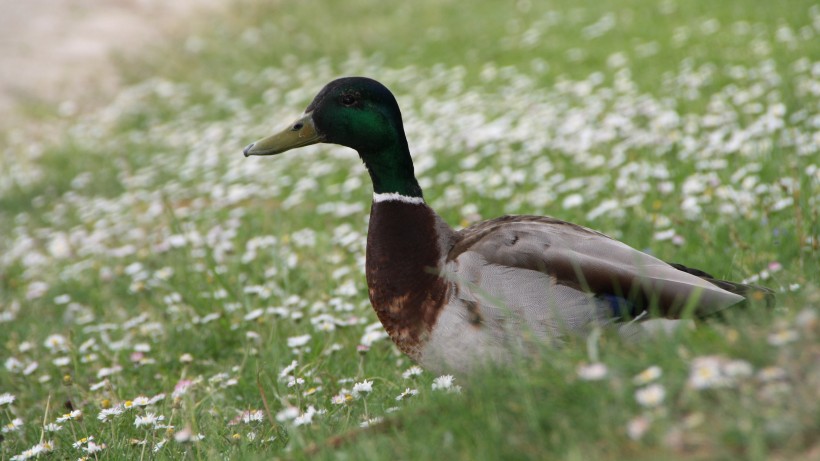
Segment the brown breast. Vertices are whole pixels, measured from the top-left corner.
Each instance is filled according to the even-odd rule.
[[[371,211],[367,247],[366,273],[371,303],[386,331],[403,352],[416,359],[447,298],[448,284],[439,275],[442,258],[436,226],[436,214],[425,204],[413,204],[396,201],[374,202]]]

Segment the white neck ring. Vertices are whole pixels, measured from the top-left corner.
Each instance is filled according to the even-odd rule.
[[[411,204],[417,205],[425,203],[423,197],[414,197],[402,195],[398,193],[373,193],[373,202],[375,203],[396,201]]]

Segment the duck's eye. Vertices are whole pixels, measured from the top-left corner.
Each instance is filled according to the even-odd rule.
[[[356,103],[356,99],[354,95],[350,94],[346,94],[342,96],[341,101],[343,105],[347,106],[351,106],[355,104]]]

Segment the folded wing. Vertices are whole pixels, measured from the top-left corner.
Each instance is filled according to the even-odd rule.
[[[534,308],[533,296],[546,296],[542,304],[560,304],[569,308],[592,297],[599,300],[620,299],[630,306],[630,314],[634,316],[648,310],[669,318],[678,318],[691,308],[690,315],[705,316],[744,301],[744,297],[726,290],[694,274],[684,271],[596,231],[549,217],[531,216],[505,216],[459,231],[457,242],[448,255],[450,277],[470,290],[485,290],[488,297],[498,296],[507,305]],[[505,288],[539,276],[526,273],[543,274],[542,288],[534,289],[531,283],[526,289],[509,290]]]

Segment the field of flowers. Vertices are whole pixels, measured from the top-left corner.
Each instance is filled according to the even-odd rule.
[[[337,6],[238,1],[235,16],[202,18],[169,43],[123,62],[123,72],[133,83],[93,113],[73,114],[69,100],[52,116],[4,136],[0,162],[0,389],[1,459],[251,459],[648,459],[818,459],[820,452],[820,6],[809,1],[739,5],[693,2],[527,2],[419,2],[414,8],[367,0],[344,1]],[[365,75],[381,80],[397,95],[421,186],[429,203],[455,227],[506,213],[546,214],[592,227],[667,260],[698,267],[723,278],[755,282],[777,290],[778,309],[738,311],[670,337],[639,344],[624,343],[606,333],[558,350],[544,348],[543,360],[469,377],[432,376],[403,357],[387,338],[369,305],[363,272],[367,219],[372,188],[356,153],[337,146],[315,146],[272,158],[243,158],[242,147],[293,120],[327,81],[342,75]]]

